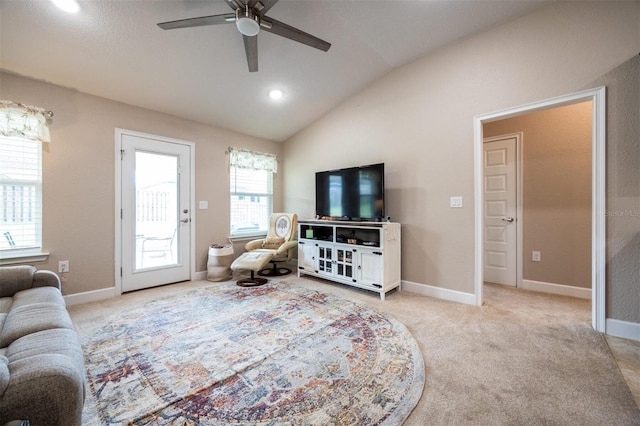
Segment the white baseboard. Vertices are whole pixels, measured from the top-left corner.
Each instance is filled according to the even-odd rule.
[[[108,299],[117,296],[118,294],[115,287],[110,287],[112,288],[107,288],[68,295],[64,296],[64,299],[67,306],[75,305],[85,303],[93,302]]]
[[[468,293],[432,286],[430,285],[417,283],[403,280],[401,284],[401,290],[419,294],[422,295],[441,299],[465,304],[474,305],[476,300],[475,294]]]
[[[401,290],[426,296],[475,306],[475,294],[468,293],[402,280]],[[539,282],[527,280],[523,280],[523,288],[531,290],[583,298],[591,299],[591,290],[562,285]],[[606,319],[606,334],[636,341],[640,341],[640,323],[629,322],[613,319]],[[115,287],[101,289],[64,296],[65,302],[68,306],[108,299],[118,295]],[[207,271],[200,271],[193,274],[193,280],[205,280],[207,276]]]
[[[586,299],[592,299],[592,290],[589,288],[584,288],[551,283],[528,280],[522,280],[522,286],[521,288],[534,291],[553,294]]]
[[[618,337],[624,338],[636,341],[640,341],[640,323],[636,323],[613,319],[606,319],[606,334],[613,336]]]

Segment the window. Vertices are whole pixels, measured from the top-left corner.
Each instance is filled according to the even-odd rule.
[[[41,254],[42,234],[42,141],[48,141],[48,131],[46,127],[46,119],[41,109],[5,101],[0,102],[0,258],[11,259]]]
[[[273,210],[273,176],[277,169],[277,158],[272,155],[230,148],[230,233],[232,237],[264,234],[268,231],[269,223],[269,218]]]

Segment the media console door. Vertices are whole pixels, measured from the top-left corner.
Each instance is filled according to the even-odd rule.
[[[371,285],[379,289],[383,287],[383,272],[384,268],[383,255],[382,251],[358,250],[358,272],[357,279],[359,283],[366,285]]]
[[[316,269],[315,261],[316,251],[316,245],[314,242],[304,241],[299,241],[298,248],[298,265],[299,269],[310,271],[315,271]]]

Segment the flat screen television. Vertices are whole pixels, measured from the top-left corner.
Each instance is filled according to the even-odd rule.
[[[385,219],[384,186],[384,163],[319,172],[316,173],[316,217],[335,220],[346,220],[379,221]]]

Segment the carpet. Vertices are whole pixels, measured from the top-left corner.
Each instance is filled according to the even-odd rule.
[[[227,283],[183,292],[176,296],[154,300],[105,321],[105,325],[83,340],[88,383],[90,387],[84,419],[86,424],[183,425],[265,425],[288,424],[315,425],[340,424],[375,425],[399,425],[406,419],[421,397],[425,381],[423,359],[417,343],[403,324],[390,317],[379,313],[367,305],[308,289],[280,282],[254,288],[242,288]]]

